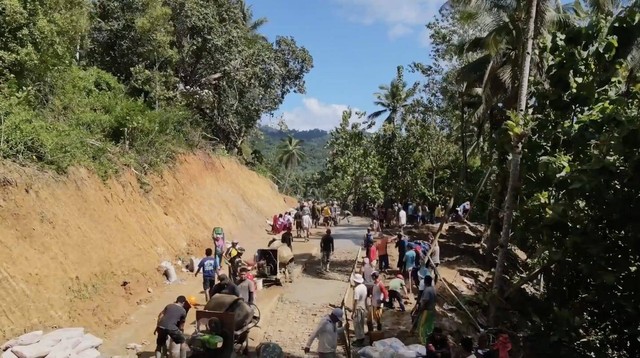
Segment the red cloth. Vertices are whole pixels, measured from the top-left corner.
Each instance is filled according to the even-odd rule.
[[[509,336],[506,334],[499,334],[498,339],[494,344],[492,348],[499,351],[499,358],[509,358],[509,354],[508,352],[512,349],[512,345],[510,341]]]
[[[276,234],[280,233],[280,229],[278,223],[279,223],[278,216],[279,215],[274,215],[272,225],[272,233],[275,234]]]
[[[368,256],[369,262],[372,262],[378,259],[378,251],[375,245],[371,247],[370,248],[368,251],[369,255]]]

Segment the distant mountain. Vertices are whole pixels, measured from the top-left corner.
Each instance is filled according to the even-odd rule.
[[[325,147],[329,139],[329,132],[318,129],[298,131],[299,130],[290,130],[286,132],[270,127],[264,126],[260,128],[264,138],[253,140],[253,147],[261,151],[266,158],[275,158],[276,154],[276,149],[280,141],[290,135],[299,140],[303,141],[302,147],[306,155],[305,161],[301,164],[299,169],[304,172],[312,173],[321,170],[327,157],[328,152]]]

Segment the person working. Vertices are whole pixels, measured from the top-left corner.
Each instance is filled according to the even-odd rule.
[[[287,230],[282,234],[281,238],[281,242],[284,244],[286,244],[292,251],[292,247],[293,235],[291,231],[291,228],[287,228]]]
[[[226,274],[221,274],[217,277],[219,282],[212,287],[209,291],[209,297],[213,297],[214,295],[219,293],[233,295],[239,298],[240,294],[237,286],[232,282]]]
[[[383,304],[389,300],[389,294],[384,284],[380,278],[379,273],[374,271],[372,274],[372,276],[374,283],[372,290],[370,313],[370,324],[369,331],[373,331],[372,326],[373,322],[377,323],[376,324],[376,328],[378,331],[382,331],[382,324],[381,320],[383,311]]]
[[[389,282],[389,304],[390,308],[394,308],[394,300],[398,302],[401,311],[405,313],[405,307],[403,301],[404,298],[408,296],[408,294],[404,279],[402,275],[398,274],[396,277]]]
[[[209,290],[215,285],[215,277],[220,267],[219,266],[216,257],[212,256],[213,252],[211,248],[207,248],[205,251],[205,257],[199,262],[198,267],[195,273],[195,277],[197,277],[200,271],[203,270],[203,289],[205,293],[205,301],[208,302],[210,298],[209,294]]]
[[[355,337],[354,346],[361,346],[364,344],[365,332],[364,332],[366,321],[367,303],[368,292],[367,288],[364,284],[364,280],[363,276],[359,274],[355,274],[353,280],[356,285],[353,292],[353,297],[352,318],[354,326]]]
[[[167,343],[167,339],[170,338],[176,344],[181,346],[181,358],[186,358],[186,350],[182,349],[182,346],[186,341],[183,331],[187,313],[185,307],[187,300],[185,296],[178,296],[175,302],[168,305],[164,308],[162,312],[158,315],[156,327],[154,331],[155,336],[157,333],[155,356],[156,358],[160,358],[166,353]]]
[[[377,249],[378,253],[378,261],[379,265],[378,267],[380,272],[386,271],[390,268],[389,263],[389,258],[387,250],[388,248],[388,242],[389,240],[387,236],[383,236],[376,244]]]
[[[254,282],[247,278],[248,268],[241,268],[240,271],[239,281],[238,285],[239,295],[247,304],[254,304],[254,299],[255,287]]]
[[[311,334],[304,349],[305,354],[309,354],[312,343],[317,339],[318,341],[318,347],[317,349],[319,358],[332,358],[336,357],[336,351],[337,347],[338,335],[342,333],[342,322],[344,314],[342,309],[336,308],[327,316],[323,317],[315,330]]]
[[[422,344],[426,344],[429,336],[434,332],[436,308],[436,300],[437,296],[435,288],[432,284],[432,277],[427,275],[424,279],[425,287],[420,299],[416,313],[416,321],[414,326],[417,327],[418,332],[418,336]]]
[[[322,254],[321,265],[321,269],[328,272],[330,263],[331,257],[334,251],[334,240],[331,234],[331,230],[327,229],[325,235],[321,238],[320,243],[320,249]]]

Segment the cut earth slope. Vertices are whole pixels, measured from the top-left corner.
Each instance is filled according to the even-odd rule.
[[[212,227],[223,226],[227,237],[239,240],[251,253],[269,238],[265,234],[265,219],[292,206],[296,201],[279,194],[274,184],[231,159],[199,153],[183,156],[176,164],[161,175],[145,177],[143,186],[131,171],[106,182],[84,169],[74,169],[65,177],[7,163],[0,164],[0,291],[3,295],[0,305],[0,340],[34,329],[80,325],[97,334],[104,334],[111,328],[120,324],[140,305],[151,300],[153,289],[165,284],[157,269],[161,261],[202,255],[205,247],[210,247]]]

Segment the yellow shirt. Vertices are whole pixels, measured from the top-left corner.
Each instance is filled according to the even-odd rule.
[[[326,217],[330,217],[331,215],[331,211],[329,207],[325,207],[323,210],[323,216]]]

